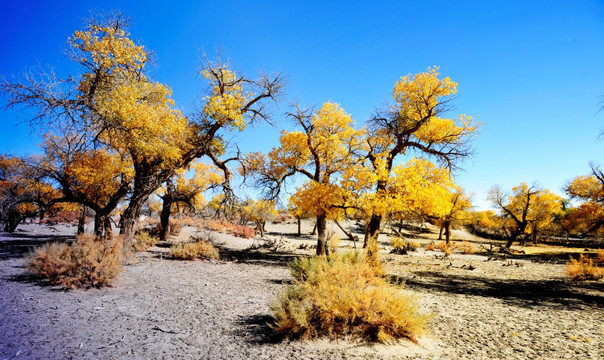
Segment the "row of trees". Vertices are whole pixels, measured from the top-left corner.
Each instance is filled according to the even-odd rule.
[[[163,197],[167,210],[175,199],[176,189],[186,187],[179,183],[182,173],[190,170],[197,159],[206,158],[221,172],[219,181],[204,173],[202,184],[188,184],[193,187],[221,186],[227,194],[231,193],[230,181],[232,176],[227,164],[231,159],[221,159],[228,145],[223,135],[225,131],[243,130],[248,123],[267,118],[266,103],[277,99],[282,87],[280,75],[262,75],[256,80],[230,70],[230,64],[205,58],[201,74],[208,83],[207,95],[202,99],[203,104],[197,112],[187,116],[175,108],[170,89],[165,85],[152,80],[147,73],[149,61],[148,50],[129,39],[127,20],[118,14],[90,21],[85,30],[75,32],[69,39],[68,58],[79,65],[79,72],[66,78],[57,78],[53,72],[35,69],[13,81],[5,80],[0,84],[0,90],[8,99],[8,106],[18,108],[31,114],[31,126],[49,130],[44,134],[43,155],[25,159],[5,158],[7,162],[17,162],[35,175],[26,177],[53,190],[50,194],[33,198],[22,191],[4,195],[3,214],[10,214],[27,203],[44,210],[57,203],[78,203],[95,211],[95,232],[98,237],[107,236],[109,216],[122,201],[127,205],[121,214],[119,228],[127,242],[132,239],[141,208],[150,196],[164,185]],[[4,175],[2,181],[19,184],[19,179]]]
[[[234,72],[226,62],[205,59],[201,74],[209,86],[197,112],[187,115],[176,109],[169,87],[152,80],[148,74],[148,50],[129,39],[127,22],[119,15],[91,20],[85,30],[75,32],[69,40],[69,59],[79,65],[79,72],[66,78],[57,78],[53,72],[36,69],[13,81],[3,80],[0,89],[8,99],[8,106],[22,109],[31,115],[31,126],[46,129],[41,155],[24,159],[0,156],[0,206],[6,230],[13,230],[23,218],[48,211],[62,204],[78,204],[82,210],[91,209],[95,215],[95,233],[99,239],[110,234],[110,215],[122,204],[119,228],[127,242],[131,240],[143,205],[153,193],[161,197],[163,205],[161,213],[162,239],[169,233],[169,218],[175,205],[193,208],[200,203],[202,192],[219,187],[224,193],[218,205],[233,203],[231,163],[238,162],[241,175],[263,190],[266,200],[242,204],[240,211],[262,231],[266,218],[288,182],[303,180],[289,199],[291,211],[296,217],[315,217],[318,235],[317,255],[328,253],[327,222],[350,215],[366,223],[364,245],[375,246],[384,220],[399,221],[413,217],[431,221],[441,226],[448,242],[451,227],[469,218],[470,195],[454,184],[451,173],[463,158],[472,154],[470,144],[481,126],[468,115],[447,117],[458,85],[434,68],[418,74],[404,76],[394,84],[391,102],[375,112],[365,127],[356,127],[352,117],[336,103],[327,102],[317,109],[294,106],[288,115],[298,130],[282,132],[278,145],[267,154],[256,152],[224,158],[229,146],[224,135],[230,131],[242,131],[251,122],[268,119],[267,105],[278,100],[284,82],[279,75],[262,75],[256,80]],[[507,194],[495,186],[488,197],[506,220],[502,227],[510,238],[507,246],[530,235],[534,236],[564,210],[564,220],[585,232],[597,231],[603,225],[604,175],[593,165],[593,175],[576,178],[567,188],[567,193],[582,203],[571,210],[560,198],[546,190],[522,184]]]

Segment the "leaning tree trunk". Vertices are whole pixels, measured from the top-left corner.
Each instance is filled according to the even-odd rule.
[[[326,236],[327,220],[325,215],[318,215],[316,218],[316,225],[318,234],[318,238],[316,251],[316,255],[321,256],[325,256],[329,255],[328,244],[328,240]]]

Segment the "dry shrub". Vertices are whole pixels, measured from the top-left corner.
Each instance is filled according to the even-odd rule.
[[[432,241],[426,248],[425,250],[428,251],[434,251],[435,249],[435,245]]]
[[[417,301],[403,293],[401,288],[388,283],[385,279],[377,275],[374,267],[367,261],[367,257],[357,252],[332,254],[329,258],[323,257],[300,258],[290,265],[291,272],[294,277],[294,283],[281,292],[276,301],[270,305],[275,320],[274,329],[287,337],[296,338],[315,338],[323,336],[334,338],[341,336],[352,335],[375,341],[385,342],[399,338],[406,338],[416,341],[417,337],[424,331],[429,317],[420,313]]]
[[[604,249],[598,249],[596,257],[596,262],[600,264],[604,264]]]
[[[400,237],[396,237],[391,240],[392,249],[393,248],[390,253],[400,254],[404,255],[410,252],[416,251],[420,246],[420,244],[416,242],[410,242]]]
[[[53,285],[58,285],[67,289],[80,288],[101,287],[110,285],[122,269],[124,261],[123,244],[121,237],[105,241],[95,241],[93,236],[87,235],[77,236],[75,243],[69,244],[46,244],[29,255],[26,261],[27,268],[36,275],[46,280]]]
[[[184,223],[178,220],[171,220],[170,219],[169,224],[170,235],[174,236],[178,236],[182,230],[184,225],[182,224]]]
[[[461,244],[457,244],[456,247],[462,252],[466,254],[471,254],[475,252],[474,246],[469,242],[464,240]]]
[[[567,264],[567,274],[572,278],[576,280],[596,280],[601,279],[604,275],[604,269],[599,268],[598,266],[594,264],[592,259],[588,257],[581,254],[578,261],[571,257],[569,262]]]
[[[455,246],[450,243],[451,244],[447,244],[446,242],[440,242],[437,247],[440,251],[444,252],[447,256],[451,254]]]
[[[254,227],[242,225],[234,225],[231,231],[233,235],[237,237],[246,238],[251,238],[255,236],[256,234],[256,230]]]
[[[330,232],[327,237],[328,241],[328,245],[329,251],[333,253],[334,252],[339,248],[341,244],[341,240],[340,239],[334,232]]]
[[[191,243],[179,244],[173,245],[170,249],[170,256],[175,259],[184,260],[191,260],[199,258],[204,259],[219,259],[219,255],[218,251],[211,242],[204,240],[200,239],[195,242]]]
[[[218,220],[206,220],[201,223],[200,226],[209,230],[224,233],[226,233],[228,229],[229,229],[231,224],[228,223],[224,221]]]
[[[146,251],[148,247],[153,246],[159,241],[158,237],[153,235],[148,231],[141,231],[135,235],[134,239],[132,243],[133,249],[136,251]]]

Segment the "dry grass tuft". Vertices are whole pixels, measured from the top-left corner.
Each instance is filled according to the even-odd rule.
[[[287,287],[270,307],[275,319],[274,329],[285,336],[295,338],[314,338],[325,336],[332,338],[349,335],[357,336],[374,341],[385,342],[400,338],[406,338],[416,341],[417,337],[425,330],[429,316],[420,314],[417,301],[404,294],[401,288],[388,283],[385,279],[377,275],[374,267],[368,262],[367,257],[357,252],[336,253],[328,258],[322,257],[300,258],[290,265],[291,272],[295,279],[293,285]]]
[[[475,252],[475,249],[473,245],[469,242],[465,240],[460,244],[457,244],[456,247],[458,249],[462,252],[466,254],[471,254]]]
[[[440,251],[444,252],[444,254],[448,256],[449,255],[451,254],[454,248],[454,246],[452,243],[448,244],[445,243],[447,242],[440,242],[437,247]]]
[[[58,285],[67,289],[80,288],[101,287],[110,285],[117,276],[123,267],[124,257],[122,241],[120,237],[106,241],[95,241],[94,236],[84,235],[78,237],[73,244],[46,244],[29,255],[26,261],[26,265],[30,272],[46,280],[53,285]]]
[[[596,257],[596,262],[600,264],[604,264],[604,249],[598,249]]]
[[[599,268],[598,266],[594,264],[592,259],[586,256],[580,255],[579,260],[575,260],[572,256],[567,264],[567,274],[572,278],[576,280],[596,280],[601,279],[604,275],[604,269]]]
[[[426,248],[425,250],[428,251],[433,251],[435,250],[435,246],[434,242],[431,242]]]
[[[391,242],[392,248],[391,253],[402,254],[406,254],[410,252],[416,251],[420,246],[420,244],[416,242],[410,242],[400,237],[394,237],[396,238],[392,238]]]
[[[173,245],[170,249],[170,257],[181,260],[191,260],[199,258],[204,259],[219,259],[219,254],[217,249],[208,241],[200,239],[198,241],[191,243],[179,244]]]
[[[141,231],[135,235],[132,246],[135,251],[146,251],[148,247],[153,246],[159,241],[158,237],[152,235],[147,231]]]

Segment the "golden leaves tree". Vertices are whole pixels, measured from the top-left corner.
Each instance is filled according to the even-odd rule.
[[[184,207],[194,211],[202,206],[203,198],[203,192],[216,187],[223,182],[222,174],[215,166],[204,163],[200,161],[195,161],[187,168],[179,170],[174,177],[165,182],[164,187],[160,189],[160,196],[162,200],[162,209],[160,215],[160,223],[161,227],[160,234],[160,240],[166,240],[170,232],[170,217],[173,211],[174,206],[180,208]]]
[[[460,115],[455,119],[442,117],[450,108],[450,103],[457,90],[457,84],[447,77],[441,78],[437,67],[422,73],[405,76],[395,83],[392,95],[394,102],[371,118],[367,142],[368,150],[366,157],[366,165],[373,175],[364,177],[355,176],[360,188],[366,188],[369,184],[373,189],[370,206],[372,210],[369,214],[365,237],[365,246],[371,241],[377,241],[382,220],[391,211],[405,211],[404,200],[393,208],[390,201],[393,190],[413,176],[412,172],[404,170],[404,166],[396,165],[397,160],[413,152],[426,158],[418,160],[411,160],[407,167],[415,168],[422,167],[430,171],[435,165],[428,165],[428,157],[435,160],[449,169],[455,168],[458,160],[470,154],[469,142],[478,131],[480,126],[470,116]],[[422,184],[404,187],[409,191],[421,190]],[[441,171],[439,183],[446,182]],[[435,211],[439,212],[437,204]]]
[[[59,194],[52,185],[45,181],[34,168],[21,158],[3,155],[0,155],[0,221],[4,226],[4,231],[9,232],[14,232],[19,224],[24,220],[38,215],[42,218],[45,211],[47,211]]]
[[[599,167],[594,164],[590,164],[592,174],[579,176],[574,179],[571,183],[567,185],[565,191],[572,199],[580,201],[579,206],[572,209],[565,220],[569,224],[571,228],[585,234],[601,232],[604,228],[604,173]]]
[[[539,233],[545,226],[552,223],[554,217],[561,209],[561,198],[546,189],[541,189],[534,185],[529,186],[524,182],[513,188],[511,194],[505,193],[497,185],[489,190],[488,198],[500,211],[502,216],[509,221],[508,225],[510,234],[506,247],[509,249],[514,242],[519,240],[524,243],[530,234],[535,242]]]
[[[470,197],[463,188],[458,186],[448,193],[448,202],[447,209],[443,215],[437,219],[441,229],[441,235],[444,230],[446,244],[449,244],[451,232],[451,227],[459,225],[471,218],[470,210],[472,209],[472,205]]]
[[[67,127],[83,137],[81,151],[104,149],[108,152],[127,156],[131,167],[132,183],[128,193],[128,204],[120,220],[120,229],[127,241],[132,239],[139,214],[144,203],[161,185],[194,160],[207,155],[225,172],[225,181],[229,180],[227,163],[218,159],[226,146],[220,134],[221,130],[243,129],[248,122],[267,117],[264,99],[275,98],[281,87],[281,77],[263,75],[257,80],[251,80],[230,70],[228,64],[206,62],[202,73],[211,86],[200,113],[188,118],[175,108],[169,87],[152,80],[147,76],[148,51],[131,40],[127,31],[129,25],[120,14],[99,20],[93,19],[83,31],[76,31],[69,40],[70,58],[80,66],[80,74],[59,80],[52,72],[37,70],[24,75],[24,81],[11,82],[4,80],[0,86],[0,90],[9,97],[9,106],[23,106],[33,112],[32,123],[40,122],[45,126],[57,124],[58,133]]]
[[[297,189],[290,199],[290,204],[299,209],[316,217],[318,236],[317,255],[328,255],[328,240],[326,236],[327,219],[336,218],[347,203],[348,195],[345,189],[340,186],[341,174],[352,166],[356,159],[354,154],[363,147],[363,130],[354,130],[352,118],[338,104],[326,102],[316,112],[308,109],[303,110],[297,107],[294,113],[290,114],[302,131],[283,131],[280,138],[280,144],[267,155],[253,152],[246,157],[244,170],[257,177],[257,183],[273,198],[278,196],[285,181],[294,176],[300,176],[305,179],[304,184]]]

